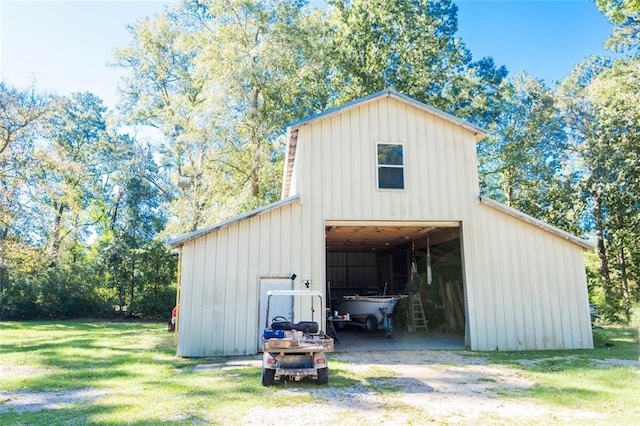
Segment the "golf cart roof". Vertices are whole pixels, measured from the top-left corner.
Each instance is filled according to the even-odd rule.
[[[269,296],[317,296],[322,297],[324,296],[322,292],[313,290],[268,290],[266,294]]]

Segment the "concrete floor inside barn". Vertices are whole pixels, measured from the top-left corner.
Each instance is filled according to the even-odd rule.
[[[338,339],[334,346],[336,352],[366,351],[373,350],[379,351],[390,350],[419,350],[423,349],[430,350],[446,349],[453,350],[464,350],[464,336],[456,334],[446,334],[421,330],[415,333],[411,333],[404,331],[396,331],[391,338],[387,338],[384,331],[368,332],[358,327],[348,326],[344,328],[336,330]]]

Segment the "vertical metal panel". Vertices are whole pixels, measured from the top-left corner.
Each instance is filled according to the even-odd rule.
[[[365,131],[367,126],[357,119],[356,111],[350,112],[347,120],[343,121],[343,131],[346,139],[342,143],[347,143],[349,150],[349,157],[343,160],[349,162],[345,168],[350,171],[345,184],[356,181],[356,179],[363,178],[368,169],[362,148],[362,144],[353,142],[359,140],[360,134]],[[349,207],[344,216],[358,217],[362,217],[363,213],[363,195],[361,191],[354,191],[350,194],[346,191],[342,191],[344,203]],[[355,160],[360,158],[360,162]]]
[[[257,312],[249,307],[243,308],[239,301],[246,301],[251,299],[250,291],[255,288],[255,276],[250,276],[248,266],[256,256],[251,254],[255,251],[248,248],[251,246],[250,235],[251,221],[245,226],[238,226],[238,253],[236,265],[236,300],[235,304],[236,310],[236,318],[240,318],[240,320],[236,320],[234,325],[237,342],[236,343],[237,348],[243,347],[247,347],[256,342],[250,340],[246,329],[257,322]],[[246,251],[242,251],[242,247],[247,247]]]
[[[510,342],[516,342],[520,341],[524,338],[518,335],[514,326],[519,322],[519,316],[514,315],[512,300],[515,292],[519,289],[517,285],[505,285],[509,276],[509,266],[514,264],[510,258],[510,251],[504,250],[507,245],[506,234],[495,233],[490,241],[492,246],[496,250],[493,254],[488,252],[489,258],[486,266],[493,264],[491,280],[497,283],[494,293],[488,293],[489,298],[495,300],[496,312],[495,317],[497,338],[497,342],[496,346],[506,348],[511,346]],[[511,315],[514,320],[512,323],[500,320]],[[493,223],[496,218],[491,218]],[[491,226],[497,226],[496,222]]]
[[[301,164],[298,186],[304,198],[306,215],[316,224],[324,219],[357,220],[460,220],[476,201],[477,175],[463,171],[475,166],[475,145],[472,133],[448,122],[391,98],[384,98],[353,109],[342,115],[331,116],[300,128],[298,138],[298,158]],[[405,191],[377,190],[375,142],[402,143],[405,150]],[[352,171],[357,166],[358,174]]]
[[[484,317],[480,320],[486,322],[487,329],[485,338],[487,341],[488,349],[493,350],[500,347],[504,339],[504,330],[505,324],[500,318],[504,313],[499,304],[496,295],[501,295],[502,290],[500,277],[496,265],[496,260],[501,259],[494,256],[499,254],[502,247],[499,240],[499,234],[495,233],[486,235],[483,247],[481,249],[483,253],[483,263],[481,266],[484,277],[482,288],[481,287],[482,297],[481,302],[485,308]]]
[[[427,140],[424,134],[426,124],[423,116],[419,118],[416,110],[406,106],[404,113],[406,120],[406,135],[400,140],[413,140],[417,142],[408,154],[409,156],[414,155],[418,158],[428,159],[428,145]],[[419,183],[420,179],[427,178],[429,170],[425,170],[421,175],[420,170],[421,168],[419,162],[407,170],[408,185],[414,185],[414,181]],[[429,199],[429,194],[422,192],[413,197],[408,197],[407,208],[408,212],[415,211],[420,211],[420,204],[424,204],[424,201]]]
[[[204,334],[209,330],[213,330],[213,338],[211,343],[207,342],[207,347],[224,348],[225,333],[227,330],[225,306],[225,289],[228,254],[226,248],[228,240],[228,227],[222,229],[218,232],[209,234],[206,238],[215,249],[204,249],[213,254],[212,262],[215,266],[212,270],[208,270],[206,275],[203,279],[203,283],[206,288],[213,291],[212,296],[202,301],[206,304],[210,304],[213,309],[212,315],[203,317],[201,327]]]
[[[566,338],[558,321],[563,321],[565,313],[561,307],[562,290],[565,284],[559,275],[564,271],[576,272],[568,265],[562,265],[565,260],[566,248],[562,247],[563,244],[558,244],[559,240],[551,235],[545,235],[543,244],[539,244],[536,252],[544,255],[535,257],[539,259],[537,267],[540,268],[542,286],[541,291],[536,300],[541,325],[539,331],[542,335],[537,346],[543,349],[561,348],[568,346],[565,344]],[[553,257],[553,261],[545,262],[545,257]],[[579,286],[579,282],[567,283],[572,286]]]
[[[589,321],[587,316],[588,300],[581,247],[504,213],[480,205],[476,210],[475,229],[465,228],[464,236],[468,302],[470,313],[470,336],[471,348],[475,350],[571,349],[578,348],[591,348],[593,344]],[[483,253],[474,252],[479,246]]]
[[[180,320],[178,339],[178,355],[185,356],[242,355],[255,353],[258,333],[258,276],[289,276],[293,270],[300,272],[301,246],[297,240],[299,227],[292,226],[292,222],[300,222],[299,204],[293,203],[220,229],[186,243],[182,249],[184,267],[181,279],[181,313],[186,313]]]
[[[192,313],[196,307],[193,302],[193,292],[194,280],[193,278],[195,270],[194,266],[194,244],[183,247],[180,257],[182,264],[180,279],[180,295],[178,315],[178,326],[177,355],[186,357],[190,349],[186,347],[191,338],[190,338],[192,319]]]
[[[213,322],[215,318],[215,307],[213,303],[212,290],[216,290],[210,287],[207,282],[211,265],[207,262],[208,252],[208,247],[210,243],[209,238],[205,238],[198,242],[196,252],[197,265],[195,268],[197,275],[195,278],[200,280],[206,284],[197,289],[197,299],[193,301],[200,304],[200,309],[194,312],[193,323],[201,323],[202,321]],[[199,333],[195,336],[198,340],[198,353],[203,353],[206,346],[211,344],[216,331],[209,329],[199,329]]]
[[[539,263],[544,258],[538,254],[543,250],[545,239],[545,233],[526,225],[523,221],[508,221],[518,223],[518,229],[514,239],[520,242],[520,246],[516,254],[524,272],[523,283],[521,287],[523,291],[523,310],[525,315],[523,324],[518,325],[523,331],[525,337],[521,349],[532,347],[544,349],[544,337],[542,323],[543,312],[541,303],[543,294],[552,294],[551,288],[543,277],[547,268]],[[525,238],[518,238],[519,234]],[[549,265],[552,269],[554,265]]]
[[[228,228],[227,237],[227,257],[225,279],[222,283],[224,288],[224,312],[222,313],[225,330],[229,330],[225,335],[223,345],[229,348],[235,353],[238,351],[238,339],[240,335],[239,331],[246,328],[246,324],[247,308],[238,303],[240,299],[238,293],[240,288],[244,287],[247,284],[239,281],[238,277],[239,263],[245,264],[246,250],[239,250],[239,230],[248,226],[235,226]],[[245,325],[241,329],[238,324]]]

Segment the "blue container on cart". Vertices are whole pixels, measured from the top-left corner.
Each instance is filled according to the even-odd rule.
[[[263,336],[265,339],[278,338],[284,338],[285,334],[284,330],[278,330],[264,329]]]

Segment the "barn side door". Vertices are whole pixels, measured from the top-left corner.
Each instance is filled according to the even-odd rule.
[[[259,286],[260,290],[259,311],[258,336],[258,351],[262,352],[262,336],[266,321],[267,298],[266,293],[270,290],[293,290],[293,282],[289,277],[267,278],[261,276]],[[272,297],[269,308],[270,312],[270,316],[269,320],[276,316],[282,316],[290,320],[293,320],[293,296],[279,296]]]

